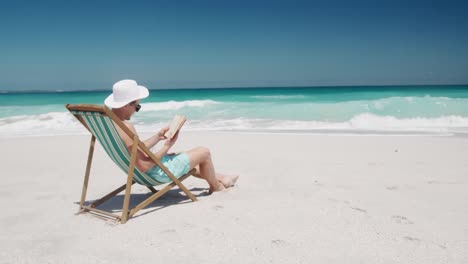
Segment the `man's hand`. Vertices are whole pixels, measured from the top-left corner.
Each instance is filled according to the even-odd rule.
[[[173,146],[176,142],[178,138],[179,132],[177,132],[171,139],[167,139],[165,142],[165,146],[168,146],[169,148]]]
[[[158,132],[158,136],[159,140],[163,140],[166,139],[165,133],[169,130],[169,126],[167,126],[163,128]]]

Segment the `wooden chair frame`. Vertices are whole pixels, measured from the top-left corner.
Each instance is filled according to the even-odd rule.
[[[136,213],[141,210],[176,186],[178,186],[193,202],[198,200],[181,182],[193,174],[196,171],[193,169],[178,179],[168,170],[150,150],[110,109],[105,106],[92,105],[88,104],[77,104],[75,105],[67,104],[66,107],[80,122],[91,134],[91,138],[82,191],[78,214],[86,212],[94,213],[98,215],[113,218],[123,224]],[[85,203],[93,156],[96,138],[81,116],[73,113],[75,111],[94,112],[98,112],[103,115],[110,117],[114,123],[126,133],[134,141],[131,151],[129,168],[127,174],[127,179],[126,183],[99,199],[87,205]],[[152,186],[145,186],[154,194],[132,208],[129,208],[131,192],[131,187],[135,182],[133,179],[135,167],[136,156],[139,149],[153,160],[155,164],[161,168],[169,177],[173,181],[157,192]],[[125,194],[122,209],[122,214],[119,215],[95,208],[124,190],[125,190]]]

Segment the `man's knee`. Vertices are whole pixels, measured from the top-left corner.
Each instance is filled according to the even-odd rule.
[[[205,158],[203,159],[207,159],[211,158],[211,153],[209,149],[205,147],[198,147],[199,151],[201,152],[203,157]]]

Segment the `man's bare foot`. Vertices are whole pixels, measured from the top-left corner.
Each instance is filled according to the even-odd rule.
[[[239,177],[239,175],[225,175],[219,174],[218,180],[220,181],[225,188],[229,188],[235,185],[235,184]]]
[[[220,181],[217,187],[210,187],[209,192],[208,190],[208,194],[212,194],[214,192],[219,192],[227,190],[227,189]]]

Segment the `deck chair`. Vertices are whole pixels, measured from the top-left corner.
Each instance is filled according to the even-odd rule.
[[[91,138],[79,210],[78,214],[86,212],[97,214],[99,216],[113,218],[123,224],[137,212],[145,207],[166,193],[176,185],[193,201],[197,201],[196,197],[180,182],[187,178],[196,171],[193,169],[178,179],[162,164],[146,146],[110,109],[105,106],[82,104],[75,105],[67,104],[66,107],[81,123],[91,134]],[[107,154],[127,175],[126,183],[103,197],[85,206],[86,196],[96,137]],[[137,150],[142,151],[156,163],[169,177],[173,181],[157,192],[152,186],[164,184],[155,180],[139,170],[135,165]],[[119,193],[125,190],[125,194],[122,209],[122,214],[119,215],[95,208]],[[129,209],[131,191],[131,187],[135,182],[148,188],[153,194],[148,198],[132,208]],[[134,143],[130,154],[115,126],[120,127],[129,137],[133,139]]]

